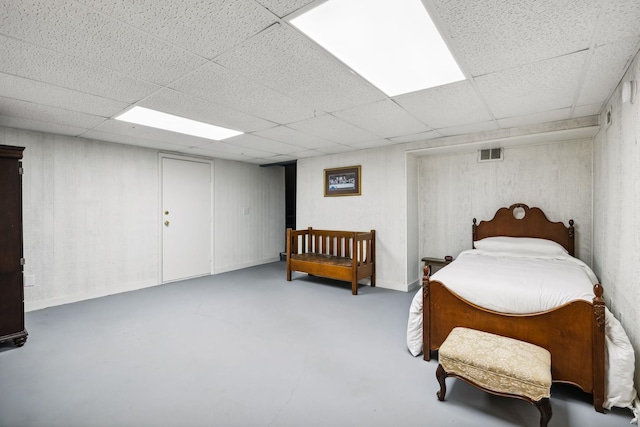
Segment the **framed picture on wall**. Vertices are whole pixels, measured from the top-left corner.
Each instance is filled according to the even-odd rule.
[[[341,196],[348,196],[361,195],[361,165],[353,166],[329,169],[324,169],[324,197]]]

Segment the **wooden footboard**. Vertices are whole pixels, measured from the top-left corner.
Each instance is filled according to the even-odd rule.
[[[605,346],[604,331],[605,311],[602,297],[603,289],[599,284],[594,287],[595,296],[592,303],[584,301],[575,301],[549,311],[527,315],[515,315],[499,313],[479,307],[465,300],[451,291],[442,282],[429,280],[428,268],[425,268],[423,283],[424,359],[430,360],[430,352],[437,350],[453,328],[459,326],[471,328],[517,339],[535,344],[549,350],[552,356],[552,373],[553,381],[572,384],[593,395],[593,406],[599,412],[604,412],[603,406],[605,394],[605,367],[604,358]]]
[[[351,282],[353,296],[358,294],[358,281],[367,278],[371,279],[371,286],[375,286],[375,229],[368,232],[361,232],[326,230],[317,230],[310,227],[304,230],[297,230],[287,229],[287,245],[286,249],[287,265],[287,281],[291,281],[291,271],[297,271],[324,277]]]

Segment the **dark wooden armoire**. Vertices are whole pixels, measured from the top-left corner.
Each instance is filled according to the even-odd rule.
[[[28,333],[25,328],[24,312],[23,267],[24,263],[23,252],[22,194],[22,166],[21,162],[24,148],[0,145],[0,342],[12,340],[16,346],[22,346],[26,341]]]

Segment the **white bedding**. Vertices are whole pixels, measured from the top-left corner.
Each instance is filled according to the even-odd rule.
[[[524,314],[545,311],[575,300],[593,301],[593,286],[598,280],[589,267],[581,261],[563,253],[536,252],[527,250],[505,252],[493,250],[474,249],[462,252],[453,263],[436,272],[431,278],[443,283],[451,290],[468,301],[485,308],[501,312]],[[635,362],[633,349],[627,336],[618,320],[606,309],[605,314],[606,397],[604,407],[609,409],[613,406],[631,407],[636,397],[633,381]],[[422,289],[414,297],[410,307],[407,332],[407,345],[412,355],[417,356],[422,352]],[[497,272],[505,281],[496,281]]]

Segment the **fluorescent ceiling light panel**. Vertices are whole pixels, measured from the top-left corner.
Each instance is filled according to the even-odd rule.
[[[115,119],[128,122],[161,129],[184,134],[220,141],[221,140],[242,134],[243,132],[236,131],[201,122],[146,108],[136,106],[131,109],[115,117]]]
[[[464,80],[464,76],[420,0],[329,0],[290,20],[292,24],[340,60],[389,96],[393,96]]]

